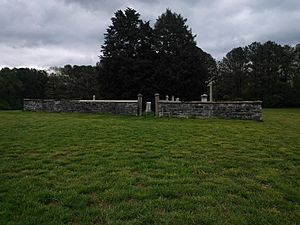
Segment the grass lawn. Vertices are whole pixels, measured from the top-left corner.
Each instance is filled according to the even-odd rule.
[[[155,224],[250,224],[300,224],[300,109],[267,109],[263,111],[263,122],[233,120],[152,118],[71,113],[39,113],[16,111],[0,111],[0,224],[31,224]]]

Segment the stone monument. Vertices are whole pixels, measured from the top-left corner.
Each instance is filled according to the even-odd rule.
[[[202,96],[201,94],[201,102],[207,102],[207,99],[208,95],[207,94],[203,94]]]
[[[151,102],[146,102],[146,113],[150,113],[151,111]]]

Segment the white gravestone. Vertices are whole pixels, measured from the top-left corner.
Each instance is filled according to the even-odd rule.
[[[146,102],[146,113],[152,112],[151,111],[151,102]]]
[[[202,96],[201,94],[201,101],[203,102],[207,102],[207,99],[208,95],[207,94],[203,94]]]

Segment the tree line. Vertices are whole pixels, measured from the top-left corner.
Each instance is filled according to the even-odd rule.
[[[142,93],[146,100],[152,100],[153,94],[157,92],[163,95],[174,95],[179,97],[183,100],[195,100],[200,99],[200,95],[207,92],[207,85],[211,80],[214,85],[214,100],[262,100],[264,107],[300,106],[300,45],[294,46],[283,46],[270,41],[262,44],[255,42],[245,47],[233,48],[219,63],[210,55],[197,46],[194,35],[186,23],[186,19],[168,9],[158,18],[152,27],[149,21],[140,20],[140,13],[128,7],[125,11],[118,10],[111,19],[112,23],[106,30],[104,43],[101,47],[101,56],[96,66],[75,66],[67,65],[61,68],[53,68],[51,73],[41,70],[25,68],[14,69],[4,68],[0,70],[0,109],[7,109],[21,108],[23,98],[79,99],[91,99],[93,95],[103,99],[135,99],[138,93]]]
[[[55,99],[91,99],[93,95],[97,95],[99,92],[98,77],[97,68],[94,66],[75,66],[67,65],[61,68],[53,68],[51,73],[41,70],[25,68],[12,68],[14,69],[4,68],[0,70],[0,109],[19,109],[23,107],[23,98],[48,99],[46,98]]]
[[[214,78],[216,99],[221,100],[263,100],[263,106],[270,107],[277,107],[300,106],[300,44],[293,47],[287,45],[282,46],[273,42],[269,41],[264,43],[255,42],[247,46],[235,48],[228,52],[224,58],[218,64],[218,73]]]

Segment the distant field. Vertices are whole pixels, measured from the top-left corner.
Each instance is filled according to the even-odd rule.
[[[263,122],[232,120],[148,118],[70,113],[39,113],[16,111],[0,111],[0,224],[56,224],[228,224],[263,224],[300,224],[300,109],[268,109],[263,111]]]

